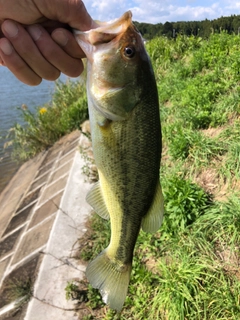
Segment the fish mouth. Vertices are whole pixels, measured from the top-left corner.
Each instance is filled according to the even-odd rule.
[[[88,31],[81,31],[74,29],[74,34],[77,41],[80,45],[86,56],[88,60],[92,61],[92,54],[94,51],[94,47],[99,44],[105,44],[115,40],[117,41],[122,34],[132,25],[132,12],[129,10],[123,14],[120,18],[107,22],[96,22],[97,27]]]
[[[132,23],[132,13],[131,11],[127,11],[119,18],[106,23],[107,22],[99,22],[99,27],[96,29],[92,29],[92,30],[89,35],[89,42],[91,45],[95,45],[110,42],[120,34],[124,33]]]
[[[116,81],[116,77],[111,77],[111,81],[106,81],[106,69],[100,69],[103,68],[101,63],[104,61],[103,67],[106,67],[109,57],[114,56],[118,56],[123,60],[127,59],[122,53],[122,48],[130,42],[133,42],[136,47],[140,46],[136,39],[136,32],[139,38],[139,33],[132,22],[132,11],[127,11],[118,19],[107,22],[97,22],[98,26],[97,28],[82,32],[83,31],[74,30],[75,37],[85,54],[88,60],[88,79],[88,96],[91,101],[91,103],[100,114],[109,120],[114,121],[120,121],[128,119],[130,112],[135,105],[134,101],[129,101],[130,92],[133,90],[132,86],[132,82],[127,82],[125,78]],[[91,71],[97,72],[95,81]],[[118,107],[119,99],[123,102],[124,107],[122,105]],[[111,73],[115,72],[113,69]]]

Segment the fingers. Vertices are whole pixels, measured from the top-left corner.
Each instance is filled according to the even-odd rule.
[[[49,80],[54,80],[58,78],[61,72],[44,58],[30,35],[23,27],[23,26],[15,22],[6,19],[2,26],[2,30],[4,34],[7,39],[1,39],[0,50],[0,55],[6,66],[13,72],[16,77],[25,83],[34,85],[40,83],[42,78]],[[34,34],[35,38],[42,36],[40,31],[37,35],[36,31]]]
[[[6,38],[0,39],[0,64],[7,66],[14,75],[21,81],[30,85],[36,85],[40,83],[42,78],[49,80],[55,80],[60,76],[60,71],[71,77],[75,77],[80,75],[83,69],[83,65],[81,59],[84,55],[71,32],[65,29],[61,28],[54,30],[51,37],[47,31],[40,25],[32,25],[25,28],[21,25],[10,20],[6,20],[2,25],[2,30]]]
[[[51,35],[55,42],[61,46],[65,52],[75,58],[81,58],[79,59],[86,57],[84,53],[76,41],[75,38],[71,32],[67,30],[62,28],[57,28],[59,29],[54,30]]]
[[[85,56],[82,51],[76,42],[73,36],[69,31],[62,29],[57,29],[53,32],[52,37],[46,32],[46,30],[38,25],[34,25],[27,28],[28,31],[32,36],[38,48],[42,54],[51,64],[64,73],[69,76],[74,77],[79,76],[83,69],[83,65],[80,59]],[[40,38],[34,38],[34,34],[39,27],[42,33]]]
[[[97,27],[97,25],[88,12],[83,2],[84,1],[72,1],[69,12],[70,13],[66,21],[72,28],[74,28],[78,29],[82,31],[86,31]],[[75,4],[75,9],[74,7]]]
[[[82,0],[70,0],[66,1],[52,0],[53,1],[45,0],[46,1],[40,0],[35,0],[34,3],[36,7],[42,15],[53,21],[59,21],[65,23],[74,28],[84,31],[91,29],[96,25],[89,14]]]
[[[42,79],[34,72],[29,67],[18,54],[14,49],[9,40],[5,38],[1,38],[3,39],[0,39],[0,58],[3,62],[2,64],[8,68],[19,80],[26,84],[31,85],[38,85],[41,81]]]

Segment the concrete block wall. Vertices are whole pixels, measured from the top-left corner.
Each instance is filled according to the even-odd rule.
[[[34,282],[34,295],[37,299],[32,298],[29,304],[19,312],[16,313],[13,319],[45,320],[50,319],[74,319],[74,313],[70,316],[68,312],[54,307],[59,306],[71,309],[65,298],[64,289],[68,281],[75,277],[83,277],[85,266],[76,265],[76,260],[71,261],[71,251],[77,240],[86,230],[84,225],[90,213],[90,207],[85,203],[85,198],[90,186],[82,172],[84,161],[79,152],[79,146],[89,147],[89,140],[77,130],[69,135],[64,137],[50,149],[42,153],[22,166],[0,196],[0,320],[9,319],[14,303],[13,299],[9,298],[9,284],[29,280]],[[64,264],[63,259],[69,262]],[[69,265],[75,266],[69,269]]]

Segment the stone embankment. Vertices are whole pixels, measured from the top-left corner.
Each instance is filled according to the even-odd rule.
[[[69,135],[65,136],[50,149],[43,152],[33,159],[24,164],[10,182],[0,196],[0,320],[20,320],[77,319],[74,309],[74,303],[65,299],[65,289],[68,282],[74,279],[80,279],[84,277],[85,266],[75,259],[78,246],[78,240],[86,231],[85,225],[91,211],[90,207],[86,204],[85,197],[91,186],[83,172],[85,162],[80,152],[80,146],[85,149],[90,148],[88,139],[77,130]],[[29,282],[33,284],[33,297],[18,312],[16,308],[16,293],[26,287]]]

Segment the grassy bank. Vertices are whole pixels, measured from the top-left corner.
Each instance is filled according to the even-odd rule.
[[[164,38],[158,38],[151,41],[146,45],[154,66],[159,92],[163,138],[163,152],[161,168],[161,181],[163,188],[166,212],[164,222],[158,233],[151,235],[141,232],[136,247],[129,293],[121,315],[116,315],[102,304],[98,291],[88,288],[88,306],[93,309],[83,319],[120,319],[124,320],[165,319],[172,320],[199,319],[240,319],[240,274],[239,270],[240,256],[239,244],[240,232],[239,166],[240,162],[240,94],[239,84],[240,76],[240,60],[238,50],[240,43],[240,38],[222,33],[213,35],[208,41],[197,38],[179,37],[175,42]],[[109,239],[109,223],[94,215],[92,226],[93,232],[81,250],[81,258],[87,260],[91,259],[107,246]]]
[[[102,304],[99,293],[86,283],[80,285],[86,295],[79,319],[125,319],[141,320],[150,319],[179,320],[240,319],[240,274],[239,270],[240,258],[239,242],[240,234],[240,200],[239,196],[240,186],[239,174],[240,164],[240,91],[239,87],[240,77],[240,58],[239,53],[240,37],[222,33],[212,35],[209,40],[191,37],[179,37],[174,41],[163,38],[157,38],[147,43],[147,48],[152,60],[158,85],[163,136],[163,152],[160,175],[164,193],[166,210],[164,222],[158,233],[152,235],[141,232],[136,246],[129,292],[121,315],[117,315]],[[81,245],[81,258],[87,261],[97,255],[108,244],[110,232],[109,223],[94,215],[91,226],[93,232],[89,232]],[[77,94],[70,104],[66,101],[64,111],[69,110],[66,106],[78,104],[77,109],[86,110],[81,101],[76,98],[86,101],[82,92],[81,99]],[[43,113],[37,112],[37,122],[43,116],[47,118],[49,109],[56,108],[54,103]],[[77,291],[78,285],[68,285],[68,297],[71,297],[71,291]],[[25,127],[23,131],[27,137],[30,131]],[[64,99],[60,91],[59,104]],[[35,127],[42,132],[45,127]],[[69,97],[75,89],[71,87]],[[20,134],[18,141],[24,140]],[[53,125],[54,117],[49,123]]]
[[[88,118],[86,91],[85,85],[77,81],[67,81],[66,83],[60,82],[56,82],[56,87],[51,102],[40,107],[38,107],[32,112],[23,106],[21,109],[24,126],[17,124],[10,131],[11,142],[13,145],[13,158],[20,161],[25,161],[39,153],[41,151],[50,147],[64,135],[69,133],[76,129],[79,129],[82,122]]]

